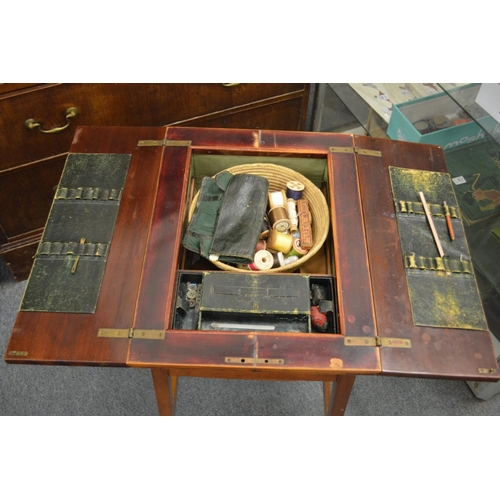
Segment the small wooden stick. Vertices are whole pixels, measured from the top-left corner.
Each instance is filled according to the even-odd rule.
[[[454,232],[451,220],[450,212],[448,207],[446,201],[444,201],[443,204],[447,226],[450,238],[453,241],[455,238]]]
[[[419,192],[423,207],[433,236],[440,256],[442,258],[444,257],[444,253],[438,236],[428,206],[423,192]]]

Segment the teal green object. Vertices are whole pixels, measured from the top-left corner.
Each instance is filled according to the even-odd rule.
[[[486,133],[477,123],[473,121],[446,128],[425,134],[420,134],[413,125],[416,121],[432,118],[437,115],[455,115],[460,108],[448,95],[440,93],[403,103],[394,105],[392,111],[387,133],[390,138],[396,140],[429,144],[437,145],[446,150],[472,143],[486,138]],[[488,125],[494,119],[490,117],[485,117],[478,120]]]

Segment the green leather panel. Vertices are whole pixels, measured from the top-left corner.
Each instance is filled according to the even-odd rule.
[[[36,311],[82,313],[91,313],[95,312],[120,203],[122,190],[124,186],[131,155],[125,154],[69,154],[36,257],[21,306],[22,311]]]
[[[425,326],[486,330],[487,326],[475,278],[462,222],[458,216],[457,204],[449,174],[394,167],[389,167],[399,233],[406,273],[409,294],[414,324]],[[427,203],[431,209],[432,219],[444,253],[444,257],[440,257],[430,226],[423,212],[419,195],[420,190],[424,193]],[[450,208],[455,239],[451,241],[443,211],[439,209],[445,201]],[[406,210],[410,204],[415,206],[416,210]]]

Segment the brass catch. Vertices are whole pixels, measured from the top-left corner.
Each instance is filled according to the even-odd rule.
[[[365,155],[372,156],[381,157],[382,155],[381,151],[372,150],[366,149],[361,149],[355,148],[355,153],[361,155]]]
[[[255,358],[233,357],[226,357],[225,360],[226,363],[234,363],[242,365],[262,364],[277,365],[284,365],[284,359],[272,358]]]
[[[165,338],[165,330],[132,329],[134,328],[129,329],[123,328],[124,329],[112,328],[99,328],[97,336],[103,338],[116,338],[139,339],[154,339],[161,340]]]
[[[496,371],[496,369],[494,368],[479,368],[478,370],[480,374],[495,373]]]
[[[370,337],[344,337],[344,345],[349,346],[364,346],[381,347],[404,348],[411,348],[412,344],[410,339],[394,338]]]
[[[165,140],[139,140],[137,146],[173,146],[188,147],[192,145],[192,141],[167,140]]]
[[[346,153],[362,155],[374,156],[381,157],[382,155],[381,151],[371,150],[352,147],[330,147],[328,152],[335,153]]]
[[[329,150],[329,152],[334,153],[349,153],[354,154],[354,148],[350,147],[330,147]]]

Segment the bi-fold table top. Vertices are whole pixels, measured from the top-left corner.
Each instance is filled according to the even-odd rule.
[[[257,130],[162,127],[79,127],[74,139],[4,359],[13,363],[68,364],[164,368],[186,375],[244,378],[281,378],[326,381],[339,374],[381,374],[497,381],[498,369],[483,311],[461,219],[441,148],[435,146],[340,134]],[[176,321],[180,283],[192,283],[223,287],[233,273],[215,268],[209,261],[190,259],[181,243],[187,223],[189,207],[202,179],[232,166],[254,162],[281,165],[301,173],[322,190],[328,205],[330,231],[320,253],[295,272],[281,276],[304,276],[311,283],[332,283],[329,302],[334,303],[335,328],[323,333],[308,331],[307,310],[296,331],[277,326],[241,329],[237,326],[203,329],[200,324],[220,324],[212,309],[205,307],[205,317],[185,323]],[[266,287],[278,290],[285,288],[270,276],[246,295],[256,296]],[[238,312],[228,316],[230,325],[242,320]],[[245,310],[245,321],[252,321],[252,314]]]

